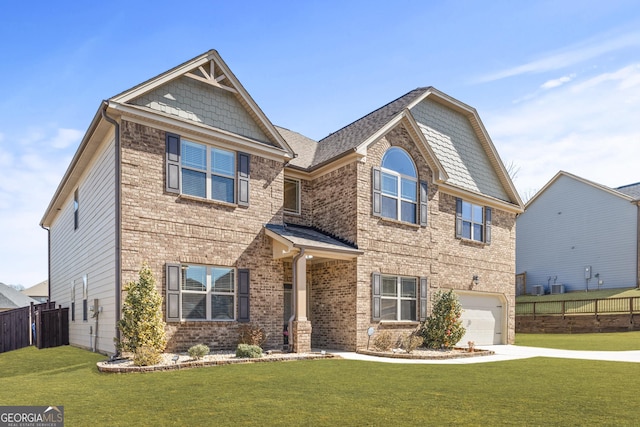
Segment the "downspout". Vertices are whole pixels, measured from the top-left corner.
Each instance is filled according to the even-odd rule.
[[[47,277],[48,295],[47,302],[49,302],[51,298],[51,242],[50,229],[45,226],[41,223],[40,225],[42,229],[47,231],[48,242],[47,251],[47,264],[48,272]]]
[[[120,126],[118,122],[106,114],[108,106],[107,101],[103,101],[102,117],[114,126],[115,139],[114,143],[115,147],[115,296],[116,342],[120,343],[120,331],[117,324],[121,316],[121,274],[122,270],[121,253],[121,161],[120,138]],[[119,355],[119,350],[116,346],[116,355]]]
[[[289,351],[292,352],[294,351],[293,342],[294,342],[293,335],[293,321],[295,320],[296,314],[297,292],[298,294],[297,283],[297,277],[298,273],[297,268],[297,262],[301,257],[305,256],[305,249],[300,247],[300,251],[293,259],[293,269],[292,273],[293,277],[293,282],[292,303],[293,307],[292,314],[288,322],[289,334]]]

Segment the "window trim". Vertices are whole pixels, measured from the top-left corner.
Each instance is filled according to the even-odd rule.
[[[232,267],[213,265],[209,265],[190,263],[180,263],[180,270],[179,297],[178,299],[179,311],[179,320],[192,322],[230,322],[238,320],[238,301],[239,297],[238,284],[238,269]],[[205,295],[205,318],[199,319],[183,317],[183,296],[186,295]],[[212,295],[218,295],[233,296],[233,318],[229,319],[217,319],[213,318],[211,299]],[[205,267],[205,291],[195,291],[182,289],[186,272],[189,267]],[[216,292],[212,291],[213,280],[212,269],[225,269],[233,272],[233,277],[232,292]]]
[[[295,204],[296,208],[295,210],[287,209],[286,205],[284,202],[284,197],[283,198],[283,208],[285,213],[289,214],[300,215],[301,213],[301,186],[302,184],[300,179],[284,177],[284,186],[287,182],[295,184],[296,192],[296,200]],[[286,191],[287,190],[283,191],[283,197],[286,196]]]
[[[77,187],[74,192],[73,208],[74,222],[74,230],[78,230],[79,226],[79,190]]]
[[[396,283],[396,296],[385,296],[382,291],[380,296],[381,300],[381,307],[384,300],[396,301],[396,308],[395,319],[381,319],[382,321],[393,322],[413,322],[418,321],[419,317],[418,313],[419,301],[419,288],[418,290],[419,282],[419,278],[411,276],[391,275],[382,274],[381,277],[382,284],[384,283],[384,279],[394,279]],[[415,301],[416,308],[412,314],[412,319],[402,319],[402,301]],[[402,297],[402,282],[407,279],[414,280],[415,292],[415,297]]]
[[[460,198],[456,198],[456,219],[455,230],[456,238],[466,241],[478,243],[491,244],[492,207],[484,206],[467,201]],[[478,223],[473,220],[473,211],[474,207],[482,209],[482,222]],[[463,213],[465,204],[470,206],[471,210],[471,220],[466,219],[463,217]],[[482,232],[482,238],[478,239],[474,238],[474,225],[480,225]],[[464,236],[464,224],[470,224],[470,236]]]
[[[179,164],[180,182],[180,192],[184,195],[201,199],[205,199],[225,203],[236,204],[238,199],[237,188],[238,188],[237,171],[238,154],[236,151],[225,149],[215,146],[186,139],[180,139],[180,151],[184,153],[184,144],[190,144],[196,146],[202,146],[205,150],[205,160],[204,169],[200,169],[194,166],[190,166],[183,163],[184,157],[182,157]],[[184,178],[183,170],[198,172],[205,174],[205,182],[204,197],[187,193],[185,193],[183,188]],[[226,200],[218,199],[213,197],[213,182],[214,177],[219,177],[232,180],[233,194],[232,193],[233,200]],[[229,175],[214,171],[213,157],[214,151],[217,151],[233,155],[232,165],[234,171]]]

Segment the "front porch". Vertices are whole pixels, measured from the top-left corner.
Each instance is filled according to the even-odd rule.
[[[289,350],[296,353],[310,353],[312,346],[327,346],[341,341],[341,329],[352,323],[355,328],[355,260],[363,252],[354,245],[339,240],[312,228],[286,224],[282,225],[267,224],[265,228],[266,234],[272,239],[274,259],[282,260],[285,266],[285,276],[291,279],[291,315],[285,320],[289,335]],[[354,286],[344,286],[352,282]],[[355,341],[355,329],[352,337]]]

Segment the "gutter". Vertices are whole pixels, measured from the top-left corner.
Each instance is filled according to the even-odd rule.
[[[106,114],[108,102],[103,100],[103,105],[101,112],[103,118],[114,126],[115,152],[115,246],[115,311],[116,327],[115,334],[118,344],[121,338],[119,328],[117,324],[121,316],[122,263],[121,256],[121,164],[120,133],[120,126],[118,122]],[[116,346],[116,355],[119,355],[119,351]]]

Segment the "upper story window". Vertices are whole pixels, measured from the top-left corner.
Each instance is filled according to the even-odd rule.
[[[487,244],[491,242],[491,222],[492,208],[473,204],[458,198],[456,202],[456,237],[466,239],[482,242]]]
[[[235,152],[228,151],[188,141],[182,140],[181,146],[182,156],[181,160],[182,192],[189,195],[232,203],[235,203]]]
[[[300,214],[300,181],[295,179],[285,178],[284,181],[284,212],[289,213]]]
[[[182,139],[177,134],[166,134],[166,191],[171,192],[246,206],[249,206],[249,181],[250,157],[248,153],[236,152]]]
[[[387,150],[382,159],[381,168],[373,168],[373,214],[378,216],[415,224],[426,225],[427,219],[427,182],[418,182],[418,175],[413,161],[407,152],[397,147],[392,147]]]

